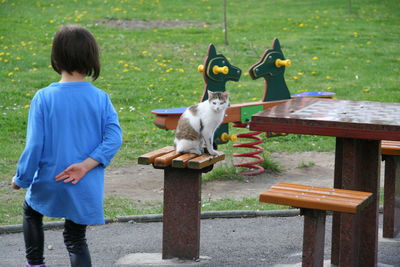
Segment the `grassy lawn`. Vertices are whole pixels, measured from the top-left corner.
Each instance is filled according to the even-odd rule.
[[[228,0],[228,33],[229,45],[224,45],[223,22],[223,1],[194,0],[118,0],[58,1],[0,0],[0,170],[0,225],[15,222],[4,218],[18,218],[24,191],[10,192],[8,185],[14,172],[18,158],[24,147],[27,114],[31,98],[36,91],[60,78],[51,68],[49,59],[52,37],[60,25],[76,23],[84,26],[94,33],[101,47],[102,74],[94,84],[108,92],[118,112],[124,135],[124,144],[113,163],[114,167],[135,163],[138,155],[172,143],[173,132],[157,129],[153,123],[152,109],[188,106],[199,101],[203,88],[203,80],[196,67],[203,62],[209,42],[214,43],[218,52],[227,56],[232,64],[241,68],[243,72],[240,82],[226,84],[231,96],[231,104],[260,100],[263,93],[264,82],[260,80],[254,81],[246,73],[248,69],[271,44],[273,37],[279,37],[285,57],[292,59],[293,66],[286,69],[286,82],[292,93],[307,91],[336,91],[337,98],[394,102],[399,102],[400,48],[398,44],[400,36],[400,2],[396,0],[374,0],[352,1],[352,11],[348,7],[348,1],[308,0],[248,1]],[[267,140],[264,145],[267,151],[331,151],[334,147],[334,138],[295,135]],[[188,26],[183,28],[134,30],[109,27],[96,22],[105,19],[127,19],[131,18],[150,20],[189,20],[199,22],[199,26]],[[219,148],[228,154],[234,151],[229,144]],[[110,209],[117,211],[118,207]]]

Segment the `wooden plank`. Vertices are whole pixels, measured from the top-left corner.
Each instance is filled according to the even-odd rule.
[[[396,156],[400,155],[400,142],[398,141],[393,141],[383,140],[381,143],[381,154],[384,155],[396,155]]]
[[[196,154],[188,153],[190,154],[184,154],[174,159],[173,159],[172,163],[172,167],[177,168],[187,168],[188,162],[190,160],[199,156]]]
[[[167,167],[171,165],[173,159],[183,154],[180,153],[175,151],[171,151],[173,152],[170,152],[161,156],[155,158],[154,162],[154,166],[157,167]]]
[[[206,154],[202,155],[193,159],[189,160],[188,164],[188,168],[193,169],[202,169],[215,163],[221,161],[225,159],[225,154],[214,156]]]
[[[348,190],[335,189],[334,191],[329,188],[306,186],[284,183],[279,183],[260,195],[260,202],[264,202],[311,209],[327,210],[350,213],[356,213],[365,206],[372,200],[372,193],[356,191],[355,190],[353,198]],[[318,190],[313,191],[314,187]],[[289,188],[291,184],[293,188]],[[303,186],[303,190],[299,189]],[[332,194],[335,192],[339,194]],[[360,196],[364,196],[361,199]]]
[[[309,193],[325,195],[332,196],[338,198],[350,199],[354,199],[364,201],[365,197],[369,195],[369,193],[358,191],[342,189],[331,188],[305,185],[286,183],[277,183],[270,188],[273,189],[278,189],[283,190],[294,191],[293,193],[299,192],[303,192],[305,191]]]
[[[138,159],[138,164],[147,165],[151,164],[154,162],[155,158],[161,156],[170,152],[174,150],[174,147],[172,146],[168,146],[151,152],[145,153],[147,154],[141,155]]]

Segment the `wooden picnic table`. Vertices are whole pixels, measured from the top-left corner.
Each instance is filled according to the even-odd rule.
[[[400,103],[391,103],[313,98],[296,98],[288,101],[253,115],[250,124],[250,129],[257,131],[316,135],[336,137],[334,181],[334,187],[338,188],[370,192],[374,194],[372,203],[358,215],[334,213],[332,235],[332,253],[331,260],[332,264],[343,266],[377,266],[378,236],[378,217],[380,170],[381,157],[380,150],[381,140],[391,140],[396,141],[400,140]],[[351,225],[359,225],[350,229]]]

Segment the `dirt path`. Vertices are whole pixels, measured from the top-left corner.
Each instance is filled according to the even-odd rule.
[[[305,152],[290,154],[284,153],[272,154],[272,158],[285,170],[281,173],[277,174],[269,174],[267,173],[256,176],[248,176],[246,180],[242,181],[214,181],[202,183],[202,198],[213,200],[228,197],[238,199],[245,197],[258,197],[259,193],[266,189],[272,184],[276,182],[288,182],[308,184],[319,186],[333,186],[334,153]],[[162,200],[163,194],[163,171],[155,169],[151,166],[139,165],[135,164],[129,167],[109,169],[106,174],[106,196],[111,195],[123,196],[138,201],[145,201]],[[298,167],[303,162],[311,162],[315,165],[308,167]]]

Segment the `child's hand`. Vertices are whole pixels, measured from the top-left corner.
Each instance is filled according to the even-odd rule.
[[[79,182],[85,175],[88,172],[95,167],[99,165],[99,162],[89,157],[85,160],[79,163],[73,164],[71,165],[55,177],[57,182],[64,180],[64,183],[72,182],[72,184],[75,184]]]
[[[78,183],[87,172],[85,165],[81,162],[82,163],[73,164],[71,165],[55,177],[57,182],[64,180],[64,183],[72,182],[72,184],[74,184]]]
[[[19,186],[14,183],[14,179],[13,177],[11,185],[12,189],[17,190],[21,189],[20,188]]]

